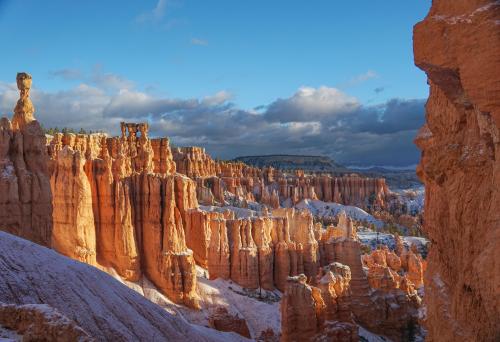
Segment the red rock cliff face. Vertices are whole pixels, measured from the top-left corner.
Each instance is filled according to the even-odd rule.
[[[498,260],[498,247],[500,243],[500,28],[500,5],[498,1],[484,0],[452,1],[434,0],[429,15],[414,28],[414,49],[416,65],[426,72],[430,86],[430,95],[427,104],[426,124],[415,139],[423,153],[418,172],[426,187],[425,228],[432,244],[428,259],[428,268],[425,276],[428,341],[491,341],[500,339],[500,276]]]

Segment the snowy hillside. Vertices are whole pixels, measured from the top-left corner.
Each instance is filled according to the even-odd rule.
[[[0,302],[19,304],[48,304],[72,320],[98,340],[117,341],[149,341],[160,340],[193,341],[236,341],[243,340],[240,336],[233,333],[224,333],[190,324],[180,316],[172,315],[107,274],[91,266],[67,258],[54,251],[0,231]]]
[[[366,221],[371,224],[373,224],[377,227],[383,227],[383,222],[375,218],[362,209],[354,206],[349,206],[331,202],[325,202],[318,200],[314,200],[306,199],[294,206],[299,209],[309,209],[313,215],[323,217],[333,217],[338,215],[341,211],[345,211],[347,216],[354,220],[361,221]]]

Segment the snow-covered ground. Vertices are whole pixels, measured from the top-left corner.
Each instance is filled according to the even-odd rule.
[[[1,326],[0,324],[0,342],[12,342],[23,341],[23,336],[18,334],[14,331]]]
[[[281,328],[280,300],[281,293],[277,290],[273,292],[262,290],[262,294],[273,300],[259,300],[251,296],[259,293],[257,290],[252,293],[233,282],[221,279],[209,280],[205,278],[206,271],[197,265],[197,292],[200,298],[201,310],[194,310],[172,302],[158,291],[154,285],[148,280],[143,277],[138,283],[133,283],[125,281],[124,283],[154,303],[162,307],[168,312],[174,315],[181,317],[193,326],[202,329],[209,330],[209,319],[212,312],[218,307],[225,307],[231,315],[236,315],[245,319],[250,332],[254,339],[260,336],[261,332],[272,329],[277,337],[279,335]],[[237,335],[239,339],[244,337]],[[118,280],[121,279],[115,274]]]
[[[362,243],[371,247],[371,249],[376,249],[377,243],[382,244],[388,246],[392,251],[395,247],[395,239],[394,235],[387,233],[379,233],[371,231],[358,231],[357,233],[359,238]],[[402,236],[403,242],[408,248],[415,243],[419,252],[423,255],[427,255],[427,245],[430,241],[425,238],[421,237],[406,236]]]
[[[425,188],[422,186],[410,189],[398,190],[392,192],[398,195],[398,200],[406,205],[408,215],[409,214],[414,214],[423,212],[424,208],[425,194]]]
[[[89,265],[72,260],[49,249],[12,235],[0,231],[0,302],[22,304],[46,304],[56,309],[62,314],[73,320],[82,328],[98,340],[152,341],[156,340],[215,341],[240,341],[244,340],[241,336],[233,333],[224,333],[189,323],[180,316],[168,312],[122,284],[109,275]]]
[[[385,337],[382,337],[371,332],[362,327],[363,326],[358,325],[359,329],[359,333],[360,341],[375,342],[391,342],[391,340]]]
[[[212,212],[210,211],[218,212],[222,213],[228,210],[235,212],[236,218],[242,218],[255,217],[259,216],[260,212],[248,208],[244,208],[231,206],[212,206],[200,205],[199,208],[204,211],[207,211]]]
[[[244,294],[246,292],[240,286],[231,281],[226,281],[221,279],[211,280],[198,277],[198,291],[203,299],[202,306],[204,309],[209,311],[218,306],[223,306],[227,308],[230,313],[236,313],[245,319],[253,339],[259,337],[262,332],[270,328],[274,331],[275,335],[279,335],[281,324],[280,301],[261,301]],[[281,296],[278,290],[273,292],[273,296]],[[268,291],[262,290],[263,294]]]
[[[395,240],[394,235],[386,233],[379,233],[371,231],[358,231],[357,233],[360,240],[363,244],[370,246],[372,250],[377,248],[377,244],[382,244],[388,246],[393,251],[395,247]]]
[[[312,214],[316,216],[327,217],[334,217],[338,215],[341,211],[345,212],[347,216],[354,220],[359,221],[365,221],[368,223],[373,224],[377,227],[381,227],[385,224],[382,221],[375,218],[371,215],[362,209],[357,207],[353,206],[344,205],[332,202],[325,202],[318,200],[306,199],[294,206],[299,209],[306,209],[310,210]]]

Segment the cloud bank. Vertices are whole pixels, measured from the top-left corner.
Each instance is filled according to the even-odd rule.
[[[181,99],[156,96],[134,88],[134,83],[119,76],[94,70],[89,76],[83,76],[81,84],[67,90],[49,92],[36,88],[32,89],[32,99],[36,108],[35,116],[47,127],[67,127],[97,130],[101,129],[112,134],[118,134],[120,121],[149,121],[152,136],[168,136],[174,145],[196,145],[206,147],[213,157],[228,158],[244,155],[273,154],[304,154],[327,155],[347,165],[390,165],[399,166],[412,165],[418,163],[419,153],[412,141],[418,129],[424,122],[424,99],[393,99],[381,104],[370,106],[363,105],[355,98],[335,88],[327,87],[302,87],[289,97],[277,99],[271,103],[252,110],[242,109],[232,102],[232,95],[224,91],[199,99]],[[19,96],[15,83],[0,82],[0,114],[10,116]],[[66,70],[50,72],[54,76],[75,79],[80,74]]]

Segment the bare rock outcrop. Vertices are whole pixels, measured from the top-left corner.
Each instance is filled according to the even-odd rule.
[[[377,252],[374,259],[378,260],[386,266],[375,264],[371,278],[369,272],[367,276],[363,268],[361,257],[360,241],[341,237],[328,241],[329,258],[334,258],[331,262],[335,261],[348,266],[351,272],[350,290],[351,294],[349,306],[355,321],[374,332],[384,335],[395,341],[405,341],[413,338],[417,334],[418,312],[421,302],[412,284],[405,277],[400,282],[400,276],[388,266],[385,254],[381,255]],[[379,286],[373,289],[370,284]]]
[[[23,305],[7,304],[0,303],[0,326],[16,332],[17,334],[22,336],[22,341],[43,341],[70,342],[75,341],[88,342],[95,341],[87,332],[65,316],[60,313],[55,309],[45,304],[27,304]]]
[[[245,337],[250,338],[250,332],[244,318],[242,318],[235,314],[230,314],[225,307],[219,307],[210,315],[209,320],[210,326],[217,330],[221,331],[230,332],[234,332]]]
[[[422,151],[422,157],[417,170],[426,188],[424,228],[432,243],[428,258],[428,268],[425,275],[428,341],[492,341],[500,339],[500,277],[497,254],[500,241],[500,135],[500,37],[499,33],[500,7],[499,1],[487,0],[455,1],[434,0],[426,18],[414,27],[414,46],[415,64],[426,72],[430,86],[430,94],[426,107],[426,123],[421,129],[415,141]]]

